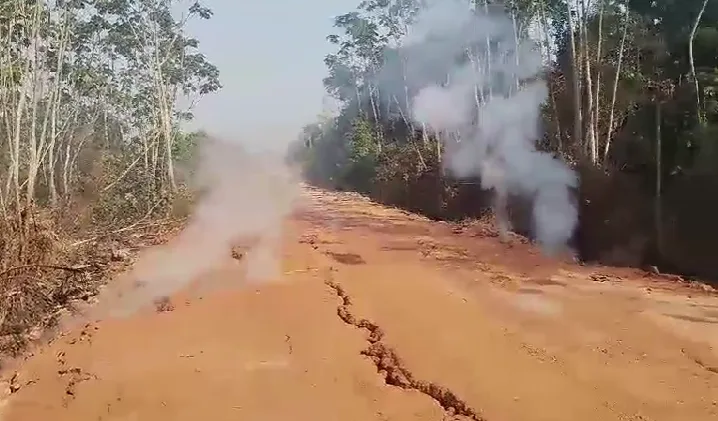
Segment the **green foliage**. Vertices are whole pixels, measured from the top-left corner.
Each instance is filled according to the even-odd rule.
[[[83,192],[90,205],[89,222],[95,227],[127,226],[142,218],[158,216],[165,210],[166,203],[156,195],[152,183],[146,182],[149,175],[140,171],[130,171],[125,174],[127,166],[126,158],[121,153],[117,154],[102,153],[96,169],[93,173],[85,175],[86,179],[82,180],[85,185],[93,190]],[[111,189],[106,189],[112,182],[116,182]],[[123,179],[118,180],[124,174]]]
[[[18,190],[19,185],[40,183],[37,191],[50,196],[53,203],[68,198],[78,190],[79,176],[77,158],[88,140],[107,149],[112,161],[120,159],[120,166],[141,168],[147,188],[159,197],[174,186],[173,154],[179,154],[179,163],[190,158],[194,138],[175,129],[181,122],[192,118],[192,113],[178,108],[178,97],[183,96],[193,101],[220,88],[218,69],[199,51],[199,41],[186,35],[184,27],[188,19],[209,19],[213,12],[197,2],[191,4],[181,20],[175,19],[179,2],[175,0],[71,0],[58,2],[13,1],[0,4],[0,39],[8,39],[0,45],[0,114],[20,117],[0,119],[0,163],[18,162],[17,172],[7,165],[0,166],[0,176],[18,180],[7,185]],[[35,180],[30,172],[34,166],[55,177]],[[47,81],[35,94],[22,86]],[[35,157],[45,157],[31,166],[25,159]],[[13,198],[13,191],[7,190],[0,193]],[[28,202],[33,201],[32,190],[28,190]]]
[[[172,153],[175,160],[179,163],[187,163],[191,162],[196,158],[200,142],[206,137],[206,134],[202,132],[192,132],[188,133],[180,132],[176,132],[175,136],[175,140],[172,146]]]
[[[348,152],[348,161],[344,169],[343,180],[345,184],[361,192],[367,193],[371,192],[371,187],[374,180],[376,163],[378,156],[378,141],[373,132],[373,128],[368,120],[361,118],[357,118],[353,122],[351,131],[347,134]]]

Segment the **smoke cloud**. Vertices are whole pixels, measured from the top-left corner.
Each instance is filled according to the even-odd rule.
[[[197,172],[193,181],[198,200],[186,227],[168,244],[149,250],[140,258],[129,275],[132,286],[123,285],[123,291],[112,291],[105,297],[104,310],[115,316],[130,314],[159,298],[169,296],[183,289],[209,272],[231,261],[231,249],[238,244],[249,247],[244,257],[247,281],[260,281],[278,279],[281,274],[281,236],[284,219],[291,212],[300,184],[285,161],[286,147],[277,147],[278,143],[236,142],[212,138],[201,143]]]
[[[504,209],[508,195],[516,195],[531,199],[533,204],[533,234],[548,252],[562,250],[572,235],[577,219],[577,210],[570,190],[578,185],[576,175],[561,161],[549,154],[536,149],[536,141],[540,136],[540,112],[548,94],[548,88],[542,77],[544,66],[540,51],[530,39],[517,40],[514,22],[504,10],[480,11],[471,10],[463,0],[433,0],[420,11],[398,51],[405,77],[400,82],[385,72],[379,75],[379,84],[385,88],[397,91],[405,86],[415,92],[410,105],[413,120],[428,127],[442,139],[446,150],[444,164],[449,172],[460,178],[479,177],[483,188],[492,189],[496,194],[497,216],[501,225],[507,225]],[[395,64],[390,72],[397,72]],[[446,136],[449,132],[458,136]]]

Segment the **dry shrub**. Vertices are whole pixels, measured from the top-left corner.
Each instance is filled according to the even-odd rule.
[[[194,203],[193,192],[183,186],[176,195],[162,194],[161,178],[147,173],[131,154],[89,142],[81,151],[69,192],[62,192],[57,201],[50,201],[46,185],[38,189],[37,208],[15,214],[14,210],[8,210],[8,218],[0,218],[0,357],[16,356],[23,351],[28,343],[55,325],[62,313],[73,309],[75,303],[86,301],[95,296],[112,271],[126,268],[131,261],[133,251],[141,247],[165,242],[168,231],[177,227],[179,218],[189,214]]]
[[[177,218],[184,218],[190,215],[196,203],[196,196],[192,190],[183,185],[182,185],[172,199],[170,203],[169,216]]]
[[[0,354],[4,355],[17,356],[30,339],[34,339],[35,332],[44,329],[54,327],[62,311],[70,304],[71,300],[88,297],[95,291],[87,291],[89,285],[86,281],[89,276],[84,270],[63,269],[59,267],[37,266],[22,267],[0,275]]]
[[[139,167],[125,173],[129,164],[124,156],[109,154],[102,155],[102,171],[97,175],[92,176],[88,175],[85,184],[97,186],[95,194],[91,202],[91,218],[93,225],[117,227],[135,222],[146,215],[153,216],[158,212],[167,208],[167,196],[157,195],[157,189],[153,180],[148,180],[148,176]]]
[[[54,221],[50,213],[30,213],[24,210],[19,215],[5,219],[2,223],[0,231],[0,269],[5,270],[13,266],[36,264],[45,264],[52,260],[52,254],[59,242]]]
[[[93,270],[90,266],[70,266],[59,262],[68,262],[72,257],[66,242],[58,235],[52,215],[46,212],[34,212],[30,221],[9,220],[0,236],[0,244],[5,252],[0,258],[0,340],[0,355],[16,356],[38,330],[54,326],[62,309],[67,307],[72,300],[80,298],[87,299],[97,287],[88,282]]]

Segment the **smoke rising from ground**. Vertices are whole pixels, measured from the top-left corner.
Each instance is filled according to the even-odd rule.
[[[480,177],[483,188],[495,190],[497,200],[497,215],[501,224],[506,225],[505,208],[508,195],[518,195],[533,200],[533,234],[547,251],[556,251],[563,248],[572,235],[577,219],[577,210],[570,191],[577,185],[576,175],[566,165],[549,154],[536,149],[535,142],[541,135],[539,124],[542,105],[547,98],[548,89],[542,77],[543,65],[541,54],[530,39],[517,43],[512,18],[503,10],[494,10],[487,14],[470,10],[465,1],[455,0],[435,0],[419,13],[399,51],[405,62],[406,82],[416,93],[412,100],[411,115],[416,122],[426,125],[443,140],[446,152],[443,165],[454,175],[460,178]],[[470,59],[456,60],[462,56],[467,57],[467,51]],[[487,38],[491,48],[487,55]],[[456,137],[446,135],[455,132]]]
[[[110,311],[115,315],[128,314],[162,297],[169,296],[230,261],[232,247],[239,244],[250,246],[243,260],[246,265],[246,281],[260,281],[278,279],[281,274],[281,256],[280,245],[283,221],[290,212],[300,186],[285,161],[285,148],[263,148],[261,143],[242,143],[216,139],[206,139],[200,146],[199,164],[193,186],[199,197],[188,223],[181,233],[168,244],[148,251],[139,260],[130,274],[135,285],[127,291],[123,291],[118,303],[116,297],[111,298]]]

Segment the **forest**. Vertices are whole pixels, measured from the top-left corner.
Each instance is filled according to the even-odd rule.
[[[495,209],[497,192],[482,186],[481,176],[446,171],[453,147],[466,141],[466,128],[433,130],[411,116],[421,91],[412,62],[424,65],[422,78],[448,90],[472,79],[472,108],[480,113],[499,97],[510,100],[528,91],[534,80],[544,80],[547,92],[537,111],[538,128],[532,147],[563,162],[578,175],[573,191],[579,222],[569,241],[581,261],[624,266],[649,267],[690,277],[718,280],[718,199],[718,2],[709,0],[477,0],[461,2],[468,17],[464,23],[449,21],[448,28],[466,25],[469,34],[461,48],[441,48],[441,34],[417,42],[412,36],[413,25],[427,5],[421,0],[366,0],[334,20],[334,32],[327,36],[335,51],[326,57],[325,89],[339,103],[339,111],[320,116],[302,131],[293,151],[310,182],[329,188],[358,191],[379,201],[445,221],[486,217]],[[495,75],[491,68],[525,47],[538,54],[536,72],[503,79],[500,92],[490,92],[495,83],[476,82]],[[530,197],[510,194],[505,199],[508,224],[514,232],[531,236]],[[447,119],[457,103],[441,103]],[[455,71],[457,63],[472,74],[468,79]],[[490,28],[498,21],[505,22],[502,33]]]

